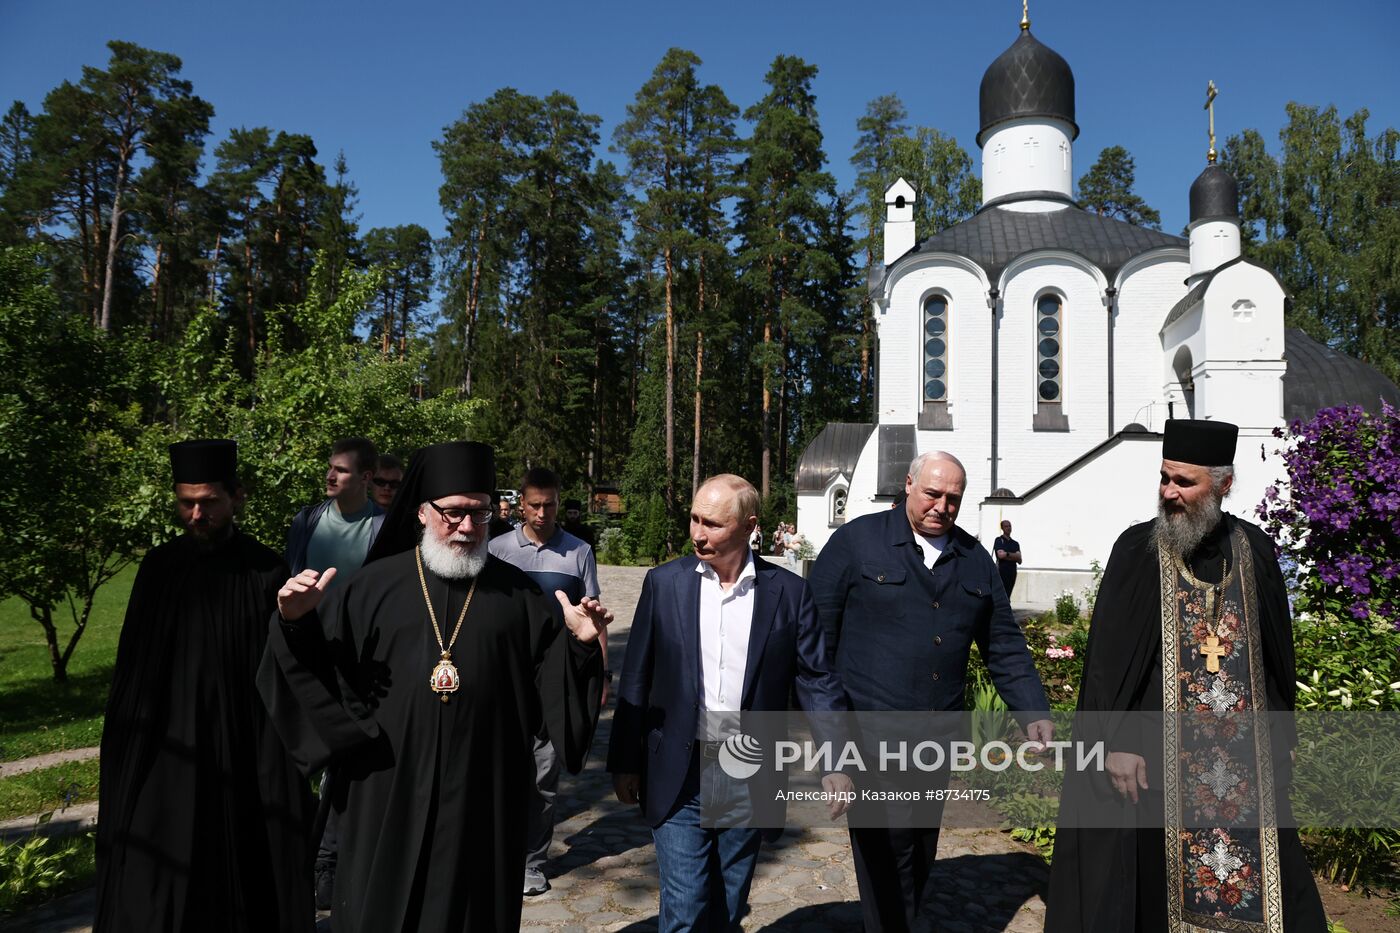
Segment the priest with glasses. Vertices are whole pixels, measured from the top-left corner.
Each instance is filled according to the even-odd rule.
[[[519,926],[527,798],[533,787],[532,738],[545,726],[570,772],[581,769],[596,723],[603,668],[597,637],[613,616],[593,598],[570,605],[562,593],[543,594],[525,573],[488,554],[488,529],[496,472],[492,447],[461,441],[434,445],[417,452],[365,566],[322,599],[335,570],[302,572],[282,585],[259,678],[274,724],[306,773],[333,762],[344,777],[331,804],[341,816],[341,856],[334,897],[337,932],[510,930]]]

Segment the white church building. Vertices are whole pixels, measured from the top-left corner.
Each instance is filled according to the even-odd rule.
[[[1284,326],[1285,292],[1272,272],[1242,257],[1237,183],[1213,158],[1190,187],[1189,240],[1084,211],[1072,200],[1073,144],[1076,137],[1074,76],[1066,60],[1037,40],[1024,22],[1018,39],[987,69],[980,86],[980,147],[984,202],[974,217],[916,243],[913,189],[901,178],[887,190],[883,265],[870,282],[878,335],[876,424],[829,424],[802,453],[796,475],[798,530],[818,551],[846,519],[892,506],[914,455],[927,450],[950,450],[967,466],[968,482],[958,523],[990,548],[1006,518],[1024,554],[1015,594],[1016,605],[1049,606],[1065,588],[1078,592],[1090,579],[1092,561],[1106,562],[1115,539],[1128,525],[1154,517],[1162,426],[1168,417],[1225,420],[1240,425],[1234,489],[1226,509],[1250,519],[1267,486],[1285,475],[1272,429],[1331,405],[1400,403],[1400,391],[1377,371]]]

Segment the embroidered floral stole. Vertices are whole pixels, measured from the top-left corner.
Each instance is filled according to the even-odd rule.
[[[1251,551],[1243,532],[1237,528],[1231,537],[1234,565],[1219,585],[1200,583],[1178,557],[1160,556],[1163,638],[1164,780],[1169,929],[1175,933],[1206,931],[1283,932],[1274,789],[1267,719],[1267,701]]]

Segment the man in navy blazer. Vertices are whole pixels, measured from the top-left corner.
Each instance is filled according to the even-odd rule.
[[[815,562],[810,582],[835,669],[855,711],[962,711],[970,646],[976,642],[1002,698],[1025,728],[1030,742],[1049,743],[1053,734],[1048,701],[992,559],[971,534],[954,526],[966,484],[966,470],[952,454],[928,451],[911,462],[905,485],[906,501],[899,507],[855,518],[836,531]],[[900,825],[898,819],[886,828],[850,828],[853,857],[867,933],[907,929],[913,925],[936,851],[938,828]]]
[[[762,838],[752,819],[756,807],[770,811],[760,822],[772,826],[772,790],[753,790],[729,777],[718,762],[725,735],[716,731],[738,729],[719,713],[758,710],[785,711],[794,686],[801,707],[808,712],[838,712],[848,709],[843,687],[828,667],[828,654],[809,589],[800,577],[754,556],[748,542],[757,521],[759,498],[753,486],[739,476],[721,475],[708,480],[698,489],[691,507],[690,533],[695,555],[679,558],[647,572],[632,624],[619,683],[608,760],[619,801],[641,804],[643,817],[653,828],[660,879],[659,929],[664,933],[686,930],[736,931],[744,912]],[[823,777],[823,788],[832,794],[852,791],[851,780],[838,773]],[[725,810],[729,829],[714,826],[714,810]],[[828,807],[833,819],[846,809],[845,802]]]

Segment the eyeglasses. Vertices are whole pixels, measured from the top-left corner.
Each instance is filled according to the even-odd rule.
[[[444,508],[429,500],[428,504],[439,514],[442,521],[450,527],[454,527],[460,524],[469,517],[475,525],[487,524],[492,518],[493,510],[489,508],[475,509],[451,508]]]
[[[397,489],[402,485],[402,480],[391,480],[378,477],[372,479],[373,484],[382,488]]]

